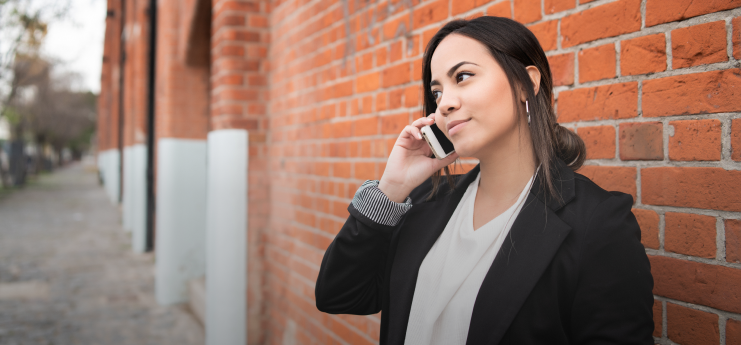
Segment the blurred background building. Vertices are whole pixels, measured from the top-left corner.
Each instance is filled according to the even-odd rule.
[[[357,187],[366,179],[379,179],[396,136],[422,111],[421,58],[428,39],[450,19],[488,15],[510,17],[526,25],[535,33],[549,58],[556,86],[555,103],[561,124],[579,133],[588,147],[587,165],[579,171],[606,189],[631,193],[655,280],[654,335],[659,343],[741,344],[741,179],[741,1],[641,0],[407,0],[388,1],[335,0],[108,0],[97,129],[99,169],[111,202],[122,205],[124,227],[131,231],[133,251],[156,251],[156,296],[160,304],[190,303],[205,323],[207,344],[373,344],[379,341],[380,316],[338,316],[319,313],[314,306],[314,285],[323,253],[348,216],[347,207]],[[464,158],[463,171],[477,163]]]

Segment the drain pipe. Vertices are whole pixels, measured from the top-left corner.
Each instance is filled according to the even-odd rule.
[[[155,200],[154,157],[155,153],[154,149],[155,143],[155,82],[156,60],[157,8],[157,0],[150,0],[149,7],[149,57],[148,76],[147,85],[148,89],[147,100],[147,147],[146,170],[146,242],[145,249],[148,253],[154,249],[154,232]]]

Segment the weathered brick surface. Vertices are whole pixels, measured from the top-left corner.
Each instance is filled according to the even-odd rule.
[[[726,10],[741,6],[741,0],[709,0],[705,1],[683,0],[646,0],[646,27],[685,19],[714,12]]]
[[[564,53],[566,54],[553,55],[548,57],[549,64],[552,72],[554,86],[572,85],[574,82],[574,53]]]
[[[551,14],[575,8],[575,2],[570,0],[544,0],[544,12],[547,14]]]
[[[577,172],[587,177],[604,189],[610,191],[618,191],[632,195],[634,202],[636,199],[636,168],[630,167],[596,166],[589,165],[581,167]]]
[[[737,219],[728,219],[724,221],[725,235],[725,241],[726,261],[734,263],[741,263],[741,220]]]
[[[664,158],[663,145],[663,125],[659,122],[640,122],[638,123],[624,123],[620,124],[620,132],[619,136],[620,150],[620,156],[621,160],[661,160]]]
[[[688,67],[716,62],[727,61],[728,57],[726,51],[726,30],[724,21],[710,22],[712,23],[701,24],[685,28],[676,29],[671,32],[672,42],[672,68],[677,68]]]
[[[620,66],[622,75],[636,75],[659,72],[666,70],[667,66],[666,57],[666,39],[664,33],[659,34],[649,35],[632,39],[621,41],[621,49]]]
[[[720,335],[718,321],[718,315],[677,305],[673,303],[667,303],[667,332],[668,338],[674,342],[681,344],[718,344],[720,340]]]
[[[707,161],[720,160],[721,156],[721,124],[719,120],[708,119],[710,120],[683,120],[670,122],[669,125],[674,127],[674,135],[669,137],[669,159],[681,161]]]
[[[732,34],[733,56],[736,60],[741,59],[741,17],[737,17],[732,20]]]
[[[584,121],[610,119],[622,119],[636,117],[637,113],[638,86],[636,82],[630,82],[626,83],[613,84],[588,88],[582,88],[560,92],[558,99],[558,118],[559,122]]]
[[[665,217],[664,248],[666,251],[706,258],[715,258],[716,254],[716,221],[715,217],[693,214],[689,214],[670,212],[666,212]]]
[[[633,208],[632,211],[636,218],[641,229],[641,242],[646,248],[659,249],[660,244],[659,239],[659,215],[654,211],[650,210]]]
[[[519,22],[524,23],[528,23],[536,21],[541,18],[541,1],[537,0],[512,0],[514,4],[514,19]]]
[[[557,48],[558,36],[558,20],[551,20],[532,25],[528,27],[533,33],[539,41],[544,51],[548,51],[553,50]]]
[[[577,132],[584,142],[587,149],[587,159],[609,159],[615,157],[615,151],[616,147],[615,142],[615,128],[612,126],[598,126],[596,127],[580,127]]]
[[[620,0],[615,2],[599,5],[571,15],[564,18],[561,23],[561,27],[562,43],[564,47],[568,47],[602,38],[611,37],[640,30],[641,24],[640,0]]]
[[[506,0],[508,1],[503,1],[492,5],[486,8],[486,15],[491,16],[497,16],[501,17],[512,18],[511,7],[510,1]]]
[[[734,101],[741,97],[741,71],[734,69],[705,72],[648,80],[643,83],[642,107],[643,115],[652,117],[659,116],[698,114],[739,111],[741,110],[741,103]]]
[[[583,50],[578,53],[579,65],[579,79],[580,83],[599,80],[601,79],[614,78],[616,75],[616,53],[614,44],[608,44]]]
[[[741,171],[707,167],[653,167],[641,169],[642,202],[645,204],[722,210],[740,212],[741,206],[739,199],[741,192],[741,186],[738,182],[741,178]]]
[[[736,319],[728,319],[726,325],[726,344],[736,344],[741,343],[741,321]]]
[[[662,333],[663,315],[663,310],[661,301],[657,300],[654,300],[653,309],[652,307],[654,326],[654,330],[652,335],[655,337],[661,337]]]
[[[651,266],[651,271],[654,278],[654,294],[656,295],[736,313],[741,312],[741,291],[737,288],[741,282],[741,271],[734,268],[695,262],[679,259],[656,255],[649,255]]]
[[[731,123],[731,148],[732,152],[731,155],[731,159],[735,161],[741,161],[741,119],[734,119]]]

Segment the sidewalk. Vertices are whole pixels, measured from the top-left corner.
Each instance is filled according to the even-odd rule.
[[[93,344],[172,345],[204,344],[203,328],[183,306],[160,307],[154,299],[154,254],[132,254],[129,243],[129,234],[123,231],[118,210],[108,200],[102,187],[98,186],[96,174],[79,163],[43,177],[32,185],[0,198],[0,344]]]

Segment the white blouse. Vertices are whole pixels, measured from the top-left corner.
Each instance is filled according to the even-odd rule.
[[[486,275],[523,205],[532,183],[534,175],[528,182],[517,200],[510,208],[475,231],[473,227],[473,209],[481,174],[470,184],[442,233],[425,257],[419,269],[405,340],[406,345],[446,345],[465,344],[475,301],[481,285]]]

